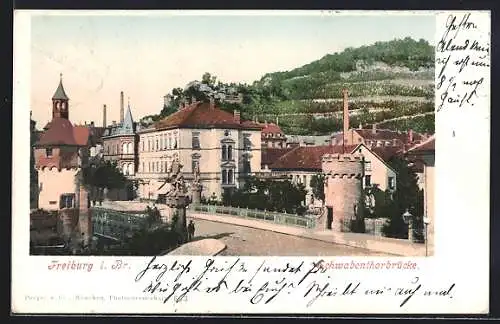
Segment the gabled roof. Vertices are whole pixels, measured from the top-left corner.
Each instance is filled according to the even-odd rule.
[[[284,134],[280,127],[277,125],[273,123],[268,123],[266,124],[260,124],[263,126],[262,133],[265,134],[269,133],[270,134]]]
[[[434,153],[435,151],[435,135],[433,135],[426,140],[421,143],[414,146],[409,149],[408,150],[408,154],[417,154]]]
[[[36,145],[39,146],[65,145],[76,146],[87,146],[90,133],[88,127],[84,126],[73,126],[69,120],[64,118],[54,117],[50,123],[50,127],[44,132],[40,136],[39,140]]]
[[[293,149],[289,152],[281,156],[276,162],[269,166],[270,169],[277,170],[297,170],[318,171],[322,171],[322,164],[321,160],[323,155],[347,152],[351,153],[356,146],[353,145],[345,146],[345,152],[343,146],[339,145],[334,146],[328,145],[323,145],[321,146],[300,146]]]
[[[69,99],[65,92],[62,82],[62,77],[61,75],[61,79],[59,84],[52,98],[54,100],[58,99],[65,100],[69,100]]]
[[[162,129],[181,128],[214,128],[218,127],[223,128],[238,128],[259,130],[263,127],[256,123],[249,121],[242,121],[238,122],[232,114],[214,106],[207,102],[196,102],[170,115],[154,124],[154,129],[158,130]]]
[[[362,143],[356,146],[350,153],[357,153],[361,146],[365,148],[368,152],[369,151],[389,168],[395,172],[396,172],[389,163],[391,159],[395,156],[402,155],[404,151],[403,150],[402,146],[398,147],[391,146],[369,147]]]

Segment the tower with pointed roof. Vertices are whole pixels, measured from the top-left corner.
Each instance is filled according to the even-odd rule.
[[[52,113],[52,117],[55,118],[59,117],[60,118],[69,119],[69,109],[68,105],[69,99],[64,89],[62,79],[62,72],[60,75],[60,81],[58,86],[52,98],[52,106],[53,104]]]

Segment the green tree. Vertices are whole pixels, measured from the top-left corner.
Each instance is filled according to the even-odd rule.
[[[390,193],[385,193],[383,206],[379,207],[376,212],[381,214],[376,216],[380,216],[389,218],[389,222],[383,229],[384,234],[389,237],[400,238],[408,238],[407,227],[402,217],[403,213],[408,209],[415,217],[415,228],[420,228],[420,224],[423,219],[423,196],[421,191],[418,187],[416,174],[408,165],[408,161],[403,158],[395,157],[388,162],[397,173],[397,184],[396,191],[392,193],[392,199],[387,199]],[[381,216],[385,214],[387,216]]]
[[[324,174],[320,173],[315,175],[311,176],[310,184],[314,197],[324,202],[325,198],[324,186],[325,176]]]

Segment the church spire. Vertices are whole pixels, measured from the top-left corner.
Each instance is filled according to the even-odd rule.
[[[60,81],[58,86],[52,98],[53,106],[53,118],[59,117],[62,118],[69,119],[68,103],[69,99],[65,92],[62,81],[62,73],[60,73]]]

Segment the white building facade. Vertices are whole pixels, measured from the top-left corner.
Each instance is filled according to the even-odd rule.
[[[202,197],[221,199],[224,192],[228,192],[238,188],[244,181],[244,177],[261,171],[261,140],[260,125],[246,121],[241,121],[237,111],[233,114],[219,109],[212,103],[204,103],[198,102],[182,109],[150,127],[139,131],[138,152],[138,168],[136,176],[139,185],[138,194],[140,198],[157,200],[173,161],[178,160],[181,165],[184,178],[189,185],[194,177],[194,170],[198,165],[200,174],[199,178],[202,186]]]

